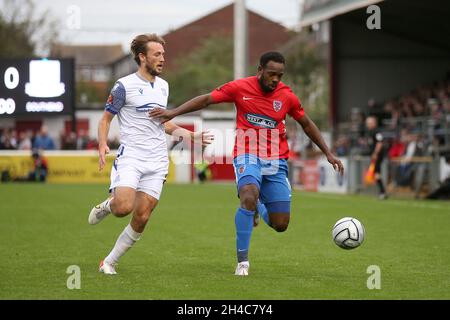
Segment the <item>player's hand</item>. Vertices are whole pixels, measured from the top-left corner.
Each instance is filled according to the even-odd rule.
[[[197,142],[201,142],[203,148],[204,147],[205,147],[212,143],[214,140],[214,135],[210,133],[206,130],[203,131],[193,132],[191,136],[191,140],[195,143]]]
[[[160,121],[162,124],[172,119],[175,115],[173,111],[161,108],[154,108],[153,110],[148,113],[149,117]]]
[[[328,162],[332,165],[335,171],[338,171],[341,176],[344,174],[344,167],[341,161],[332,154],[328,154],[327,157]]]
[[[106,144],[104,145],[99,145],[99,171],[101,171],[104,167],[106,163],[106,154],[109,154],[110,150],[108,146]]]

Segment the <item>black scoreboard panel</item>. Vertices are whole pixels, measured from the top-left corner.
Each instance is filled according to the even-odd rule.
[[[0,59],[0,118],[5,117],[12,117],[20,115],[47,114],[72,114],[74,107],[74,59],[59,59],[45,58],[43,59]]]

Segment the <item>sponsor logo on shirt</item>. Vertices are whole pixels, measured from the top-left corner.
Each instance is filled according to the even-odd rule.
[[[161,93],[162,91],[163,96],[167,96],[167,90],[165,88],[161,88]]]
[[[107,101],[107,105],[108,104],[112,105],[113,101],[113,97],[111,93],[108,97]]]
[[[261,115],[256,114],[252,114],[248,113],[250,114],[246,114],[246,118],[249,123],[253,125],[265,128],[271,129],[275,129],[277,126],[277,121],[269,117]]]
[[[143,93],[143,89],[141,88],[139,88],[139,91],[142,96]]]
[[[157,103],[147,103],[147,104],[140,106],[136,107],[136,111],[139,112],[147,112],[153,110],[155,108],[162,108],[166,109],[166,106],[161,105]]]

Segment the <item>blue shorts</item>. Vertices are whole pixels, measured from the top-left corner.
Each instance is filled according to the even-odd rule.
[[[233,161],[238,193],[241,187],[248,184],[255,184],[258,188],[260,192],[260,198],[261,202],[267,205],[269,212],[290,212],[291,188],[288,178],[288,167],[286,159],[270,160],[265,160],[251,154],[245,154],[236,157]]]

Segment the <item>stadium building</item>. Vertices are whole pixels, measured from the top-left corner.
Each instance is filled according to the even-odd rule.
[[[450,128],[448,124],[450,119],[450,45],[448,41],[450,4],[444,0],[430,2],[415,0],[382,1],[378,0],[328,0],[318,1],[306,0],[300,25],[313,33],[317,40],[327,44],[330,76],[329,117],[334,129],[335,148],[342,151],[342,155],[349,157],[348,191],[359,191],[363,189],[362,176],[368,165],[368,158],[359,157],[362,153],[358,142],[364,131],[364,119],[369,115],[376,116],[386,138],[389,156],[384,165],[384,179],[397,186],[395,179],[397,167],[406,164],[415,169],[409,178],[401,184],[418,195],[425,184],[432,190],[446,178],[444,171],[448,166],[448,153],[450,149]],[[392,146],[398,144],[406,150],[395,153]],[[320,185],[317,178],[313,186]]]

